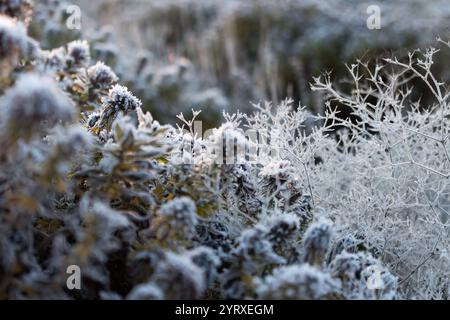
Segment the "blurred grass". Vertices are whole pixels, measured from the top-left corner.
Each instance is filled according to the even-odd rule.
[[[164,121],[170,121],[176,113],[193,108],[206,108],[211,115],[209,122],[214,123],[225,104],[228,111],[249,111],[249,101],[270,100],[276,103],[289,96],[297,102],[308,105],[314,113],[322,110],[322,98],[309,92],[309,84],[312,77],[329,70],[334,72],[337,78],[343,78],[345,71],[344,63],[360,57],[367,59],[376,56],[402,55],[409,49],[430,45],[437,35],[449,39],[450,9],[447,1],[439,0],[428,2],[417,0],[380,1],[376,2],[331,0],[326,1],[306,0],[229,0],[225,1],[209,0],[126,0],[100,1],[76,0],[87,17],[89,29],[95,25],[110,26],[119,52],[123,59],[119,69],[122,76],[158,117]],[[174,74],[169,86],[155,82],[155,76],[161,68],[176,64],[181,57],[190,63],[183,75]],[[366,7],[372,4],[379,4],[382,14],[382,30],[369,30],[366,26]],[[193,98],[208,90],[217,94],[203,101]],[[441,77],[448,79],[448,67],[444,66],[438,68]]]

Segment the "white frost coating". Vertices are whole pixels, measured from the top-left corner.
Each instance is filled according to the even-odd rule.
[[[163,293],[155,284],[151,283],[145,283],[147,284],[142,284],[135,287],[127,296],[127,300],[161,300],[165,297]]]
[[[282,160],[278,161],[274,161],[269,163],[263,167],[259,174],[262,177],[279,177],[288,175],[292,174],[293,170],[294,170],[291,163],[289,161],[285,160]]]
[[[105,101],[105,105],[108,107],[112,107],[118,110],[119,109],[125,111],[134,110],[142,105],[142,102],[137,98],[125,87],[121,85],[114,85],[109,92],[108,98]]]
[[[91,216],[97,218],[95,219],[100,219],[101,223],[105,229],[117,229],[129,226],[129,222],[127,218],[122,214],[114,210],[107,205],[103,203],[98,201],[93,201],[95,202],[89,204],[87,203],[81,205],[91,205],[85,209],[83,213],[86,217]]]

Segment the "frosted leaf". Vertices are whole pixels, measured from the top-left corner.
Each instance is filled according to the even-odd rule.
[[[97,228],[97,232],[104,237],[109,237],[113,232],[121,229],[125,229],[130,227],[130,223],[126,216],[119,212],[113,209],[102,201],[91,199],[86,197],[82,199],[80,205],[81,215],[83,219],[86,223],[90,223],[93,227]]]

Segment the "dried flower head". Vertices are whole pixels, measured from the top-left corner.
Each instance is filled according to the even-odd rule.
[[[77,40],[68,44],[67,47],[68,60],[73,66],[78,67],[84,67],[88,65],[90,61],[91,58],[90,53],[90,47],[88,41]]]
[[[22,23],[18,22],[13,19],[6,16],[0,15],[0,78],[8,76],[12,69],[18,66],[21,59],[28,57],[36,53],[37,47],[38,47],[35,41],[28,37],[26,28]]]
[[[145,283],[147,284],[142,284],[135,287],[133,289],[127,296],[127,300],[161,300],[164,298],[164,294],[155,284],[151,283]]]
[[[96,64],[90,67],[87,71],[88,77],[90,82],[95,88],[104,89],[108,88],[109,86],[118,81],[118,77],[116,75],[111,69],[110,67],[106,65],[102,62],[97,62]]]
[[[104,97],[100,118],[96,124],[98,128],[102,130],[105,129],[110,130],[113,123],[116,119],[119,113],[127,113],[141,107],[142,103],[139,99],[134,96],[126,87],[119,85],[114,85],[110,90],[108,95],[105,99]]]
[[[299,218],[294,214],[277,214],[270,217],[266,223],[268,230],[267,236],[270,242],[277,246],[279,246],[291,239],[295,232],[299,232]]]

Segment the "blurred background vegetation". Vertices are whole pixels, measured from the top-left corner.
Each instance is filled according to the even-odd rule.
[[[313,113],[321,113],[324,99],[308,90],[312,77],[331,70],[337,79],[345,79],[345,63],[353,60],[405,54],[407,50],[434,44],[437,36],[449,41],[450,19],[450,8],[448,0],[423,1],[419,0],[372,1],[342,0],[192,0],[39,0],[32,33],[48,47],[56,47],[76,38],[86,38],[93,43],[93,55],[114,67],[123,82],[143,101],[145,106],[162,122],[173,122],[176,114],[193,109],[203,109],[202,118],[208,126],[215,126],[220,120],[222,111],[251,111],[251,103],[266,100],[277,102],[291,96],[296,103],[308,106]],[[82,13],[82,30],[68,30],[65,24],[67,17],[66,9],[69,4],[79,5]],[[378,4],[381,9],[381,30],[369,30],[366,25],[368,5]],[[444,80],[449,81],[448,66],[438,64],[435,68]],[[53,6],[41,6],[50,2]]]

